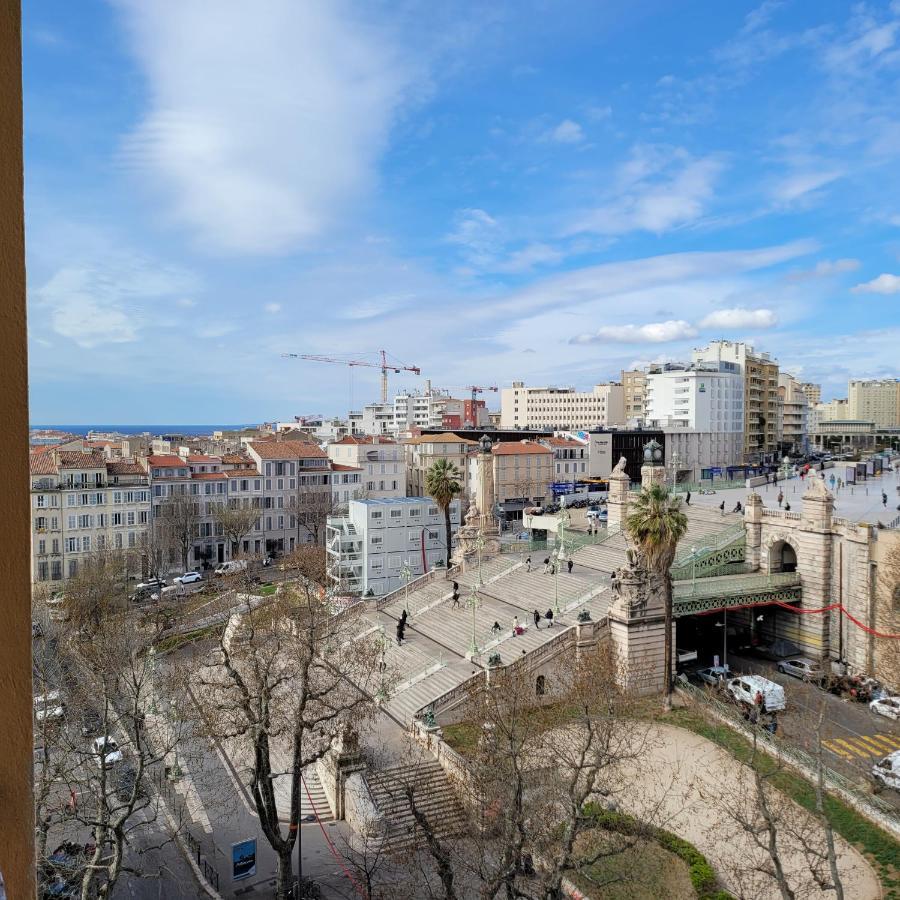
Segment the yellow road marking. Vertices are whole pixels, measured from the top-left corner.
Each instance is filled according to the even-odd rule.
[[[851,754],[862,757],[868,757],[872,755],[872,751],[869,747],[864,745],[861,749],[854,739],[835,739],[834,742],[842,745],[848,749]]]
[[[833,742],[825,739],[822,743],[827,750],[848,760],[852,760],[853,756],[847,751],[838,747],[831,746]]]
[[[893,736],[879,733],[872,736],[873,740],[874,740],[888,749],[888,751],[892,750],[900,746],[900,739]]]
[[[877,741],[877,736],[861,735],[856,739],[864,745],[870,748],[870,755],[872,752],[880,754],[884,752],[884,747]]]
[[[836,753],[842,753],[851,757],[860,755],[858,748],[853,744],[843,739],[832,739],[829,741],[824,741],[823,744]]]

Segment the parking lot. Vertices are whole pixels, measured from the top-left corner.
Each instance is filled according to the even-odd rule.
[[[729,652],[728,664],[733,674],[758,674],[784,687],[787,708],[777,716],[779,738],[808,753],[815,755],[819,717],[824,707],[821,730],[826,765],[860,785],[872,786],[871,770],[874,764],[888,754],[900,749],[900,722],[881,716],[870,710],[867,703],[842,698],[798,679],[777,671],[777,662]],[[884,801],[900,810],[900,792],[885,789],[880,795]]]

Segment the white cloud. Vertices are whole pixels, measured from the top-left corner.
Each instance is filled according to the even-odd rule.
[[[540,265],[551,265],[559,262],[565,257],[563,252],[543,243],[532,243],[512,252],[506,259],[488,267],[488,271],[515,274],[528,272]]]
[[[892,274],[885,273],[867,282],[861,283],[852,288],[852,293],[873,293],[886,295],[900,293],[900,276]]]
[[[197,305],[194,299],[186,297],[176,299],[176,303],[177,305],[184,308],[191,308]]]
[[[699,324],[701,328],[725,328],[729,329],[742,328],[772,328],[778,323],[774,311],[767,309],[748,309],[739,307],[714,311],[702,319]]]
[[[276,314],[281,311],[282,307],[280,303],[275,302],[272,302],[265,304],[264,309],[267,313],[272,314]]]
[[[825,171],[814,171],[796,172],[776,182],[772,189],[772,195],[776,202],[783,204],[789,204],[803,198],[822,187],[842,177],[843,172],[836,170],[829,170]]]
[[[583,130],[580,124],[570,119],[565,119],[549,132],[547,136],[548,139],[559,143],[579,143],[584,140],[584,135]]]
[[[386,145],[391,124],[417,75],[406,53],[401,61],[386,35],[354,21],[343,4],[320,0],[269,0],[264,16],[251,4],[230,0],[216,3],[214,15],[205,0],[117,0],[148,83],[149,109],[123,147],[123,158],[167,198],[173,219],[195,233],[201,244],[218,251],[267,254],[287,251],[324,233],[376,180],[376,164]]]
[[[664,343],[696,336],[697,330],[687,322],[682,320],[669,320],[669,321],[639,325],[630,324],[619,326],[603,326],[593,334],[582,334],[572,338],[571,343],[578,344],[593,344],[607,341],[621,343]]]
[[[589,232],[612,235],[643,231],[659,234],[696,220],[704,214],[713,196],[715,184],[724,167],[722,161],[712,156],[696,159],[679,148],[651,147],[635,147],[629,160],[620,167],[616,184],[610,196],[596,208],[584,214],[566,232],[570,234]]]

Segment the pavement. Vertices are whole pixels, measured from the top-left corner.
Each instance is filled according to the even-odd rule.
[[[881,523],[887,527],[900,513],[897,508],[900,503],[900,471],[884,473],[853,485],[848,485],[838,488],[836,480],[833,490],[830,481],[833,472],[837,478],[839,469],[826,469],[824,473],[826,485],[835,498],[835,515],[856,522]],[[766,507],[778,508],[777,495],[782,491],[785,502],[789,503],[792,512],[801,512],[803,507],[802,496],[806,489],[805,480],[795,476],[775,484],[760,485],[753,489],[760,494]],[[726,513],[731,513],[738,501],[744,504],[749,490],[742,487],[716,491],[710,495],[692,491],[691,506],[718,508],[724,500]],[[882,502],[882,491],[887,495],[887,505]]]
[[[639,779],[640,790],[618,796],[628,811],[651,816],[665,827],[694,844],[707,858],[727,888],[738,896],[751,896],[760,900],[774,900],[781,895],[772,881],[748,870],[755,863],[764,863],[767,857],[753,842],[751,837],[730,819],[726,806],[739,809],[753,796],[744,780],[748,770],[725,751],[707,739],[682,729],[668,726],[652,726],[646,754],[632,763],[638,770],[623,773],[625,778]],[[859,852],[835,834],[839,867],[846,896],[859,900],[876,900],[882,896],[880,882],[868,863]],[[788,877],[796,883],[808,880],[802,875],[803,855],[795,840],[782,828],[779,844]],[[796,894],[810,900],[834,896],[811,885]],[[789,824],[794,827],[810,817],[805,810],[788,801],[794,812]]]

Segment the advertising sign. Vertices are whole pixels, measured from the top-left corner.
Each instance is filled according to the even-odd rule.
[[[232,844],[232,856],[233,880],[241,880],[253,876],[256,872],[256,859],[257,843],[255,838]]]

